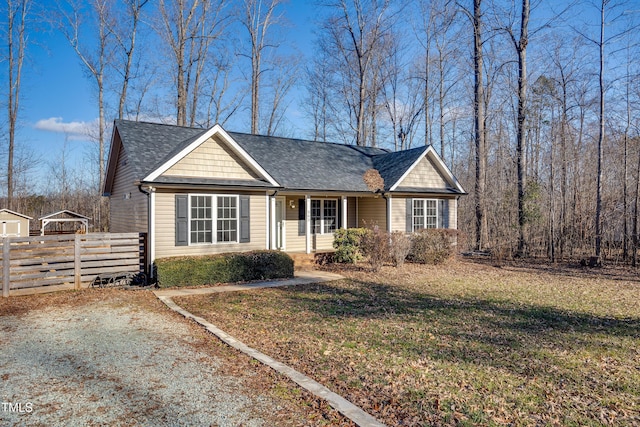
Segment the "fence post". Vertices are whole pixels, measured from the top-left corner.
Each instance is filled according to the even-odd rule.
[[[10,238],[6,237],[2,239],[3,241],[3,274],[2,297],[9,297],[10,285]]]
[[[76,233],[74,243],[74,289],[79,290],[81,286],[81,235]]]

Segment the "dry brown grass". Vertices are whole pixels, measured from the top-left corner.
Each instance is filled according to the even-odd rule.
[[[555,266],[515,264],[500,266],[464,261],[434,267],[407,265],[402,269],[384,267],[378,274],[355,268],[343,272],[349,279],[332,283],[175,299],[185,308],[207,319],[244,342],[309,375],[391,425],[640,425],[640,283],[633,271],[585,270]]]

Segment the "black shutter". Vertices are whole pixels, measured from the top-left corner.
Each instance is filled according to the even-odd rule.
[[[306,234],[305,217],[306,212],[305,209],[305,199],[298,199],[298,208],[299,212],[298,219],[298,227],[299,225],[298,235],[302,236]]]
[[[337,200],[337,212],[336,210],[337,218],[337,222],[336,220],[337,225],[337,229],[343,228],[342,227],[342,208],[343,208],[342,204],[342,200],[341,198]]]
[[[188,237],[188,195],[175,195],[175,246],[187,246],[189,242]]]
[[[449,208],[448,210],[449,203],[449,199],[439,199],[438,202],[438,228],[449,228]]]
[[[239,236],[240,234],[239,243],[245,243],[250,242],[250,196],[246,195],[240,195],[239,198],[240,207],[239,212]]]
[[[406,232],[413,232],[413,199],[411,198],[407,198],[406,201]]]

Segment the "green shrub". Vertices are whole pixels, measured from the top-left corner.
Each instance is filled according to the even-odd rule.
[[[188,286],[270,279],[293,277],[293,261],[286,253],[277,251],[253,251],[255,252],[221,254],[204,256],[182,257],[177,257],[158,259],[155,262],[160,287]]]
[[[456,230],[446,229],[425,229],[414,234],[412,246],[408,259],[413,262],[427,264],[440,264],[444,262],[454,254],[454,244],[457,234]]]
[[[335,262],[344,263],[354,263],[362,259],[361,244],[362,237],[366,234],[368,230],[364,228],[349,228],[347,229],[339,229],[335,231],[333,245],[336,250],[333,258]]]

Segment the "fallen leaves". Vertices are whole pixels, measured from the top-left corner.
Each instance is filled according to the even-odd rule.
[[[637,423],[640,418],[640,308],[637,296],[640,285],[630,279],[594,277],[574,271],[541,270],[517,266],[499,269],[486,265],[458,261],[444,267],[406,265],[401,271],[389,267],[376,274],[353,268],[343,273],[350,279],[333,283],[244,292],[242,297],[226,295],[182,298],[179,303],[254,347],[316,379],[390,425],[447,425],[451,424],[494,425]]]

